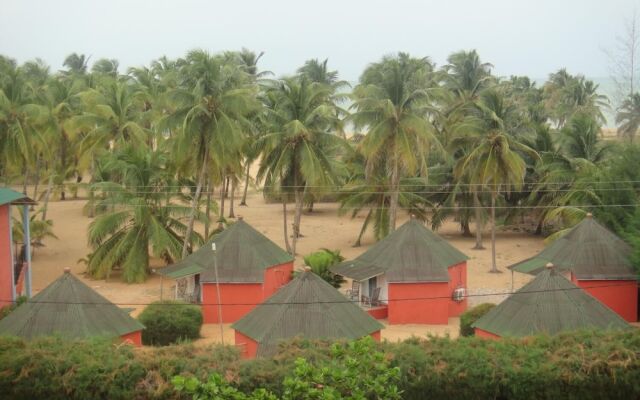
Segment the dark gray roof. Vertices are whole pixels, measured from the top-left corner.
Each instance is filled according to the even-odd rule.
[[[216,282],[213,266],[214,259],[211,243],[216,243],[216,258],[219,278],[221,283],[263,283],[265,268],[293,261],[293,257],[243,220],[239,220],[209,241],[196,251],[177,263],[163,269],[159,273],[174,278],[197,274],[201,274],[200,282]]]
[[[515,264],[509,267],[515,271],[534,275],[542,271],[547,263],[552,262],[557,269],[563,271],[572,271],[578,279],[587,280],[616,280],[637,279],[637,274],[629,259],[631,251],[631,247],[617,236],[598,223],[591,217],[587,217],[563,236],[556,240],[537,255],[533,257]]]
[[[535,279],[516,292],[475,322],[472,326],[500,336],[512,336],[519,337],[533,335],[540,333],[555,334],[564,331],[583,329],[625,329],[631,326],[617,314],[563,276],[553,268],[547,268],[537,275]]]
[[[467,260],[467,256],[451,245],[444,239],[425,227],[422,223],[415,219],[411,219],[398,229],[376,244],[354,260],[342,262],[331,269],[334,273],[361,281],[378,275],[385,274],[388,282],[445,282],[449,280],[447,268]]]
[[[0,335],[9,335],[22,337],[28,339],[56,334],[60,334],[63,338],[79,339],[91,337],[106,337],[113,338],[144,329],[144,326],[121,309],[96,292],[70,273],[64,274],[31,299],[20,306],[6,317],[0,321]]]
[[[350,301],[333,287],[312,272],[303,272],[256,308],[231,326],[236,330],[258,342],[258,356],[273,354],[279,341],[300,335],[310,339],[356,339],[380,330],[383,326],[354,303]]]

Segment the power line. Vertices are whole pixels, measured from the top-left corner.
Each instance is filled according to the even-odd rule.
[[[582,290],[599,288],[618,287],[628,286],[628,283],[622,284],[615,284],[566,288],[524,291],[512,291],[474,294],[466,294],[460,297],[466,298],[519,295],[529,294],[544,293],[563,292],[577,290]],[[345,298],[345,300],[327,301],[295,302],[247,303],[193,303],[202,306],[256,306],[260,305],[269,306],[292,305],[334,304],[358,303]],[[55,301],[34,301],[30,298],[26,303],[33,304],[52,304],[75,305],[105,305],[128,306],[147,306],[152,305],[175,306],[182,306],[186,304],[174,303],[126,303],[120,302],[116,303],[108,302],[77,302]],[[386,299],[379,299],[379,301],[386,302],[396,302],[452,299],[451,295],[447,296],[437,296],[408,298]],[[0,300],[0,302],[9,303],[16,303],[16,301],[10,300]]]

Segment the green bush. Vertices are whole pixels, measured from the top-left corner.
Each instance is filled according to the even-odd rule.
[[[327,386],[337,390],[340,396],[347,397],[350,389],[381,390],[396,387],[403,399],[497,399],[504,400],[555,399],[638,399],[640,393],[640,330],[631,329],[617,332],[571,332],[551,337],[541,336],[518,339],[485,340],[476,337],[413,339],[398,343],[369,343],[370,347],[351,349],[354,343],[299,340],[282,343],[277,354],[268,359],[240,360],[236,346],[200,346],[189,344],[150,348],[114,345],[112,341],[66,341],[61,338],[44,338],[29,342],[14,338],[0,338],[0,398],[12,399],[185,399],[185,393],[177,392],[171,383],[173,376],[182,376],[185,380],[205,382],[211,375],[223,377],[208,383],[210,389],[220,386],[242,398],[262,389],[279,399],[286,398],[288,392],[303,398],[320,399],[325,392],[306,397],[298,392]],[[377,387],[378,375],[385,377],[384,388]],[[397,378],[385,374],[391,370],[397,371]],[[374,366],[385,367],[382,372]]]
[[[345,281],[342,276],[334,274],[329,270],[330,267],[344,260],[344,257],[341,255],[339,250],[332,251],[328,249],[322,249],[304,257],[305,264],[310,267],[313,272],[336,288],[339,288],[344,281]]]
[[[162,301],[153,303],[145,308],[138,318],[145,327],[142,333],[142,342],[146,345],[163,346],[179,342],[179,341],[196,339],[200,337],[200,331],[203,321],[202,313],[199,306],[177,301]]]
[[[460,336],[474,336],[474,329],[472,326],[476,321],[487,313],[497,305],[490,303],[482,303],[472,308],[461,314],[460,319],[460,330],[459,332]]]

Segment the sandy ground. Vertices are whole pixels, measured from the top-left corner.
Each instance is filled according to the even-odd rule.
[[[34,291],[38,292],[62,274],[65,267],[69,267],[89,285],[111,301],[123,307],[134,307],[132,315],[136,316],[145,305],[160,298],[160,279],[156,274],[143,284],[126,284],[119,281],[116,274],[109,281],[88,279],[83,274],[85,267],[79,260],[85,257],[89,251],[86,238],[87,227],[92,220],[82,215],[83,200],[69,200],[50,203],[49,216],[54,222],[54,231],[58,239],[47,239],[44,247],[36,249],[33,259],[33,277]],[[302,256],[322,248],[338,249],[348,259],[358,256],[374,243],[371,233],[365,236],[362,247],[352,247],[357,237],[364,217],[352,219],[348,216],[338,217],[336,203],[321,203],[314,206],[314,213],[303,215],[301,231],[304,236],[298,243],[297,267],[302,265]],[[512,274],[508,272],[497,274],[488,273],[491,263],[490,241],[485,241],[486,250],[472,250],[474,238],[461,237],[458,224],[449,221],[437,232],[470,257],[468,267],[469,305],[485,302],[499,302],[505,297],[487,294],[510,291]],[[282,212],[281,204],[266,204],[259,192],[251,191],[247,201],[248,207],[236,207],[236,215],[242,215],[246,221],[279,245],[284,247]],[[497,232],[497,259],[499,268],[504,271],[506,266],[535,254],[543,248],[542,239],[525,233],[507,232]],[[382,336],[389,340],[398,340],[412,335],[423,336],[428,334],[457,336],[459,322],[457,318],[450,320],[449,324],[440,326],[416,325],[393,326],[384,330]],[[218,341],[220,336],[216,326],[206,326],[203,330],[203,342]],[[517,273],[514,277],[514,288],[518,288],[530,280],[529,276]],[[165,279],[163,284],[164,298],[170,298],[172,282]],[[289,212],[289,224],[294,216],[292,208]],[[403,215],[399,225],[409,217]],[[202,231],[202,226],[197,226],[198,230]]]

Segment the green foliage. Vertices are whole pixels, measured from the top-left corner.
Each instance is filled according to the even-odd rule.
[[[164,346],[186,340],[192,340],[200,337],[200,331],[203,321],[202,313],[199,306],[177,301],[168,300],[164,301],[155,302],[145,308],[138,318],[146,328],[142,333],[142,338],[143,344],[147,345]]]
[[[376,350],[373,339],[368,337],[349,343],[337,343],[331,346],[331,357],[322,361],[314,363],[302,358],[296,358],[292,374],[285,377],[282,383],[282,400],[317,399],[337,400],[342,399],[400,399],[400,392],[396,384],[399,379],[399,368],[390,366],[390,362],[382,352]],[[250,395],[246,395],[233,387],[218,374],[213,374],[205,383],[193,378],[176,376],[172,381],[177,390],[192,395],[194,400],[222,399],[245,400],[277,400],[277,396],[263,388],[254,390]]]
[[[28,298],[25,296],[18,296],[14,304],[13,302],[11,305],[0,308],[0,320],[6,317],[18,307],[22,304],[26,302]]]
[[[310,254],[304,257],[305,265],[309,266],[313,272],[336,288],[339,288],[345,281],[342,276],[334,274],[329,270],[330,267],[344,260],[344,257],[341,255],[339,250],[320,249],[322,250]]]
[[[355,398],[359,399],[394,398],[396,387],[403,399],[502,399],[517,400],[546,399],[632,399],[640,397],[640,332],[636,330],[614,332],[572,332],[551,337],[544,336],[494,341],[471,337],[453,340],[448,338],[411,339],[403,342],[378,344],[362,342],[347,343],[311,342],[298,339],[282,345],[278,353],[271,359],[240,360],[236,347],[182,345],[144,349],[115,345],[109,341],[86,341],[70,342],[60,338],[43,338],[29,342],[14,338],[0,338],[0,392],[4,397],[14,399],[185,399],[185,393],[176,391],[171,382],[174,376],[184,376],[184,384],[192,378],[205,383],[211,375],[219,375],[212,381],[215,385],[250,400],[252,393],[263,393],[286,399],[287,391],[302,399]],[[358,398],[354,393],[368,393]]]
[[[487,313],[497,305],[490,303],[482,303],[466,311],[460,315],[460,336],[474,336],[474,328],[471,327],[476,321]]]

